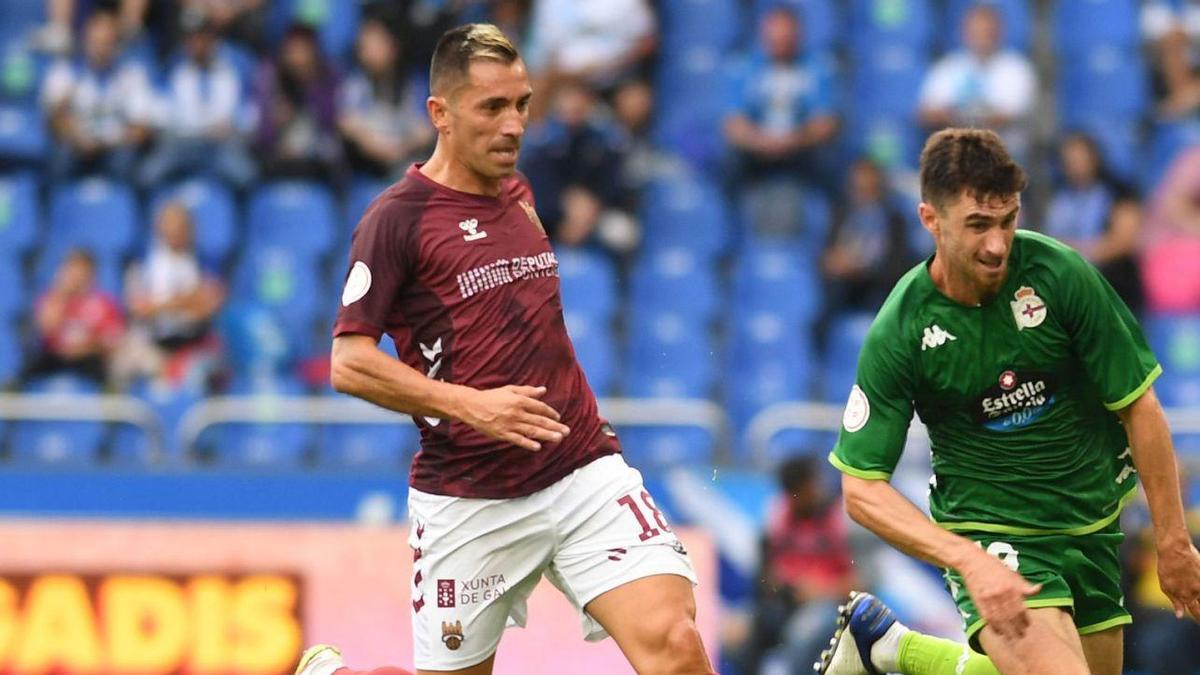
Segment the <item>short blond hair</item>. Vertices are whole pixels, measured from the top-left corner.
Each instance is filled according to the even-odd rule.
[[[521,58],[516,48],[497,26],[484,23],[473,23],[459,26],[449,30],[442,35],[435,48],[430,67],[430,90],[436,95],[447,95],[466,77],[471,62],[479,60],[495,61],[507,65]]]

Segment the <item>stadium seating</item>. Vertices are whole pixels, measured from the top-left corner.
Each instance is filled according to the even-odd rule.
[[[1164,405],[1170,407],[1200,407],[1200,317],[1194,316],[1154,315],[1145,320],[1147,339],[1163,367],[1164,373],[1155,385],[1155,389]]]
[[[397,422],[392,424],[324,425],[320,432],[320,447],[317,457],[318,467],[324,469],[375,471],[401,471],[407,468],[407,463],[419,448],[419,434],[417,428],[399,416]]]
[[[674,312],[665,307],[633,311],[627,333],[625,383],[624,394],[635,397],[710,397],[716,381],[717,351],[710,332],[705,325],[686,312]]]
[[[40,109],[34,103],[8,103],[0,102],[0,160],[30,164],[35,164],[44,160],[48,154],[49,144],[48,136]]]
[[[26,173],[14,173],[0,177],[0,249],[5,257],[11,260],[18,261],[30,251],[39,238],[42,224],[40,218],[36,180],[33,175]]]
[[[791,9],[800,18],[802,26],[800,39],[804,48],[809,51],[820,52],[828,51],[837,47],[843,42],[844,28],[840,3],[835,0],[755,0],[755,16],[760,19],[767,11],[777,7],[785,7]]]
[[[653,181],[644,192],[640,212],[643,228],[643,249],[648,252],[657,252],[666,249],[684,249],[709,259],[723,252],[731,240],[729,212],[718,184],[692,172],[682,172],[677,174],[663,176]]]
[[[13,323],[5,321],[0,321],[0,388],[4,387],[15,379],[23,364],[23,351],[19,335]]]
[[[297,423],[251,422],[218,424],[202,434],[198,443],[203,457],[214,465],[233,468],[286,469],[299,467],[314,448],[314,434],[310,425]],[[271,415],[278,405],[275,396],[297,396],[305,393],[303,387],[292,379],[273,376],[251,376],[238,376],[231,387],[231,395],[254,396],[246,403],[246,410],[255,414]]]
[[[1147,68],[1135,49],[1124,50],[1106,45],[1094,45],[1075,53],[1069,58],[1061,60],[1058,93],[1060,122],[1068,127],[1088,117],[1129,119],[1135,120],[1148,111]]]
[[[743,30],[743,16],[738,0],[665,0],[660,2],[663,54],[673,54],[703,45],[723,53],[734,47]]]
[[[651,471],[659,471],[682,467],[703,467],[712,466],[716,458],[716,444],[711,434],[704,429],[692,427],[629,427],[617,430],[623,452],[630,464]]]
[[[590,313],[567,311],[564,316],[567,328],[575,353],[593,391],[600,397],[612,395],[615,389],[617,376],[616,368],[617,360],[615,345],[610,323]]]
[[[770,246],[761,243],[746,248],[738,257],[732,278],[733,304],[736,308],[779,313],[806,326],[819,315],[823,302],[823,289],[812,254],[797,246],[774,245]]]
[[[827,338],[828,346],[824,362],[824,372],[822,380],[825,401],[832,403],[844,403],[855,381],[857,367],[858,355],[874,317],[870,314],[848,314],[836,318],[832,323]]]
[[[131,252],[135,239],[146,230],[139,226],[139,209],[136,196],[129,186],[94,176],[66,185],[55,192],[50,202],[50,232],[56,243],[71,247],[89,248],[98,258],[110,258],[116,261]]]
[[[13,425],[11,445],[11,461],[16,464],[29,465],[86,466],[96,462],[107,431],[105,423],[94,421],[20,421]],[[22,388],[25,393],[44,395],[75,395],[100,393],[97,383],[71,375],[56,375],[29,382]]]
[[[994,7],[1000,16],[1004,27],[1003,36],[1003,46],[1025,52],[1029,52],[1031,45],[1031,34],[1033,25],[1031,8],[1029,0],[949,0],[942,35],[949,36],[951,48],[962,47],[962,20],[971,7],[979,5]]]
[[[927,49],[931,47],[933,31],[938,25],[933,8],[928,0],[852,0],[850,25],[852,50],[860,52],[869,46],[897,44],[906,44],[914,47]]]
[[[715,317],[721,298],[716,277],[707,261],[686,249],[677,248],[645,253],[637,263],[631,276],[631,303],[634,311],[657,310],[668,310],[685,316],[703,326]]]
[[[1137,46],[1140,39],[1139,30],[1139,12],[1137,0],[1058,0],[1054,5],[1053,31],[1055,49],[1061,54],[1071,54],[1090,47],[1103,45],[1112,48],[1131,48]]]
[[[558,260],[564,311],[576,314],[587,314],[601,321],[612,321],[620,299],[617,287],[617,273],[612,260],[602,253],[585,249],[561,248],[555,252]]]
[[[266,185],[257,189],[250,199],[247,216],[248,242],[252,248],[271,246],[285,247],[296,253],[316,257],[328,253],[333,243],[338,221],[334,200],[328,189],[322,185],[297,181],[285,181]]]
[[[341,0],[279,0],[270,4],[271,28],[278,39],[292,22],[313,26],[317,30],[322,48],[328,57],[342,63],[349,63],[360,17],[360,3]]]

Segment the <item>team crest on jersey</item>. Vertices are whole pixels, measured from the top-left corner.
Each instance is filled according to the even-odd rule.
[[[524,200],[519,200],[519,204],[525,212],[530,221],[535,225],[542,234],[545,234],[545,230],[540,219],[532,204]]]
[[[1010,303],[1018,329],[1034,328],[1042,324],[1047,315],[1047,308],[1045,302],[1038,296],[1033,288],[1026,286],[1022,286],[1014,294],[1016,299]]]
[[[449,650],[453,651],[459,649],[464,639],[463,629],[461,621],[455,621],[454,623],[442,622],[442,641]]]

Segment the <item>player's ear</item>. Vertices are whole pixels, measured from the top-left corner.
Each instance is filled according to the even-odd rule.
[[[449,109],[447,101],[444,97],[431,95],[427,99],[426,104],[429,117],[439,134],[443,134],[447,133],[449,124]]]
[[[937,209],[929,203],[921,202],[918,207],[919,218],[924,228],[937,238],[940,232],[940,223]]]

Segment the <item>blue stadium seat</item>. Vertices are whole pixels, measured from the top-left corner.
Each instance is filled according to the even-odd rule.
[[[320,468],[355,470],[403,471],[420,446],[419,433],[415,425],[399,420],[392,424],[332,424],[323,426],[320,433],[320,450],[316,458]]]
[[[45,159],[49,146],[49,141],[40,109],[35,103],[0,103],[0,159],[37,164]]]
[[[1155,390],[1166,407],[1200,407],[1200,316],[1190,315],[1158,315],[1149,316],[1144,323],[1149,343],[1163,367],[1164,372],[1155,385]]]
[[[1149,134],[1149,142],[1144,150],[1143,166],[1140,176],[1139,184],[1148,196],[1155,190],[1172,164],[1183,151],[1200,145],[1200,123],[1190,120],[1185,122],[1169,123],[1157,123]]]
[[[24,362],[24,355],[19,336],[14,324],[7,322],[0,322],[0,389],[12,382],[17,377]]]
[[[1054,47],[1060,53],[1071,53],[1090,47],[1100,45],[1116,48],[1135,48],[1140,40],[1139,30],[1140,26],[1138,0],[1059,0],[1055,3],[1054,26]]]
[[[612,395],[616,377],[616,365],[617,361],[615,339],[612,334],[611,324],[608,320],[588,312],[576,312],[568,310],[564,314],[567,329],[578,360],[594,393],[600,397]]]
[[[198,256],[207,264],[221,266],[226,262],[240,233],[236,202],[230,190],[217,182],[200,179],[193,179],[161,190],[155,199],[150,218],[155,218],[159,209],[169,200],[174,199],[183,203],[192,215],[194,226],[194,240]]]
[[[1125,119],[1138,119],[1149,109],[1148,85],[1145,65],[1136,50],[1123,50],[1104,45],[1097,45],[1081,51],[1072,58],[1062,60],[1058,91],[1061,123],[1069,126],[1089,116]]]
[[[17,173],[0,177],[0,249],[9,259],[17,259],[29,252],[39,237],[42,227],[38,200],[36,179],[31,174]]]
[[[734,47],[743,30],[743,14],[738,0],[663,0],[659,5],[659,24],[661,28],[662,54],[671,54],[699,45],[707,45],[723,53]]]
[[[313,323],[321,312],[328,310],[334,304],[334,295],[325,289],[321,275],[313,273],[317,266],[311,257],[282,246],[277,245],[252,249],[240,260],[235,270],[233,282],[234,293],[240,298],[258,303],[274,311],[279,321],[292,333],[313,329]]]
[[[984,5],[994,7],[1003,22],[1003,43],[1005,47],[1025,52],[1029,52],[1034,19],[1028,0],[950,0],[943,30],[945,35],[950,36],[950,45],[953,49],[962,47],[961,28],[963,19],[970,8],[977,5]]]
[[[7,41],[25,40],[31,32],[40,26],[47,18],[46,9],[48,4],[43,0],[3,0],[0,4],[0,14],[5,18],[0,24],[0,39]]]
[[[730,339],[725,353],[724,370],[727,374],[726,402],[737,428],[743,428],[753,416],[769,405],[785,401],[808,400],[813,392],[813,366],[817,361],[811,343],[808,327],[783,313],[770,310],[748,310],[740,306],[731,318]]]
[[[889,44],[906,44],[925,49],[930,48],[933,32],[937,24],[933,10],[928,0],[853,0],[851,20],[851,30],[854,51],[861,51],[869,46]]]
[[[606,255],[593,250],[563,247],[556,252],[559,265],[562,301],[565,312],[587,314],[601,321],[610,320],[613,316],[619,301],[617,286],[617,274],[613,261]]]
[[[689,172],[661,177],[651,182],[644,191],[640,211],[643,228],[643,250],[654,251],[670,248],[682,248],[710,258],[720,254],[729,243],[731,226],[729,211],[719,185]]]
[[[771,438],[767,445],[766,462],[771,465],[798,454],[809,454],[815,456],[823,463],[827,455],[833,448],[837,439],[837,432],[790,428],[779,431]]]
[[[372,201],[391,185],[388,181],[369,179],[357,179],[352,182],[347,195],[344,221],[347,228],[339,228],[348,233],[359,221]]]
[[[711,466],[715,463],[716,443],[712,435],[702,428],[688,427],[651,427],[629,426],[617,430],[624,455],[630,464],[643,470],[666,470],[683,466],[695,468]]]
[[[53,196],[50,205],[50,218],[51,236],[65,245],[89,248],[98,257],[120,258],[129,252],[140,230],[137,199],[131,187],[103,178],[86,178],[59,189]]]
[[[708,397],[716,381],[717,352],[707,325],[685,313],[673,312],[665,308],[635,310],[626,330],[628,338],[625,367],[625,395],[637,397]]]
[[[180,443],[179,424],[186,412],[204,397],[202,383],[184,383],[174,384],[163,381],[140,380],[131,387],[130,394],[147,403],[154,411],[162,424],[165,457],[161,458],[164,466],[173,466],[185,461],[185,450]],[[144,433],[129,427],[119,427],[112,446],[111,461],[119,465],[139,465],[148,463],[152,458],[148,441]]]
[[[870,314],[853,313],[838,317],[832,322],[827,339],[828,346],[824,361],[824,371],[822,381],[825,401],[833,403],[843,403],[849,395],[850,390],[856,379],[858,355],[874,317]]]
[[[767,12],[776,7],[786,7],[793,10],[801,19],[802,27],[801,41],[804,48],[814,51],[828,51],[838,46],[844,39],[843,17],[841,16],[839,4],[836,0],[755,0],[756,16],[760,19]]]
[[[300,254],[319,256],[330,251],[337,228],[337,210],[332,196],[326,188],[318,184],[295,181],[286,181],[266,185],[257,189],[250,199],[247,224],[249,244],[253,247],[269,245],[285,246]]]
[[[215,425],[202,434],[199,444],[217,465],[248,468],[293,468],[300,465],[313,446],[313,432],[308,424],[263,422],[259,423],[234,423]],[[289,378],[255,377],[237,377],[231,388],[231,394],[261,396],[248,402],[248,409],[269,414],[274,406],[272,396],[296,396],[304,393],[303,387]]]
[[[782,246],[752,245],[743,250],[735,264],[733,278],[733,303],[736,307],[781,313],[790,321],[806,323],[816,318],[823,304],[823,288],[815,266],[813,255],[796,246]]]
[[[231,301],[226,304],[218,318],[219,329],[230,365],[238,372],[281,372],[292,364],[297,354],[301,353],[297,345],[298,339],[282,323],[274,310],[253,300],[239,297],[236,287]]]
[[[20,263],[3,252],[0,252],[0,325],[7,325],[16,319],[23,313],[32,310],[34,301],[33,295],[29,289]]]
[[[652,134],[656,143],[686,161],[688,166],[700,169],[717,170],[726,147],[723,133],[717,132],[727,109],[737,68],[727,64],[723,53],[709,46],[698,45],[662,59],[656,73],[655,109]]]
[[[924,141],[924,133],[917,126],[911,109],[896,113],[881,113],[877,114],[863,113],[852,109],[849,113],[845,135],[849,160],[864,156],[868,157],[889,170],[902,169],[916,169],[919,153]]]
[[[1135,117],[1126,118],[1103,115],[1089,115],[1077,118],[1071,128],[1085,131],[1096,141],[1106,167],[1115,177],[1132,184],[1140,178],[1139,173],[1142,167],[1142,121]]]
[[[665,249],[646,254],[639,260],[632,274],[631,285],[631,299],[634,307],[643,310],[663,309],[679,313],[701,323],[710,320],[715,316],[721,299],[720,292],[714,272],[706,260],[685,249]]]
[[[887,115],[905,119],[915,119],[918,96],[929,65],[927,50],[911,45],[899,43],[893,44],[873,45],[855,55],[852,80],[853,102],[850,111],[852,115],[863,116]]]
[[[14,424],[11,446],[12,462],[22,464],[86,466],[96,462],[106,433],[106,424],[95,421],[62,422],[58,421],[22,421]],[[99,385],[89,380],[69,375],[56,375],[29,382],[23,389],[24,393],[49,395],[56,394],[79,395],[100,393]]]

